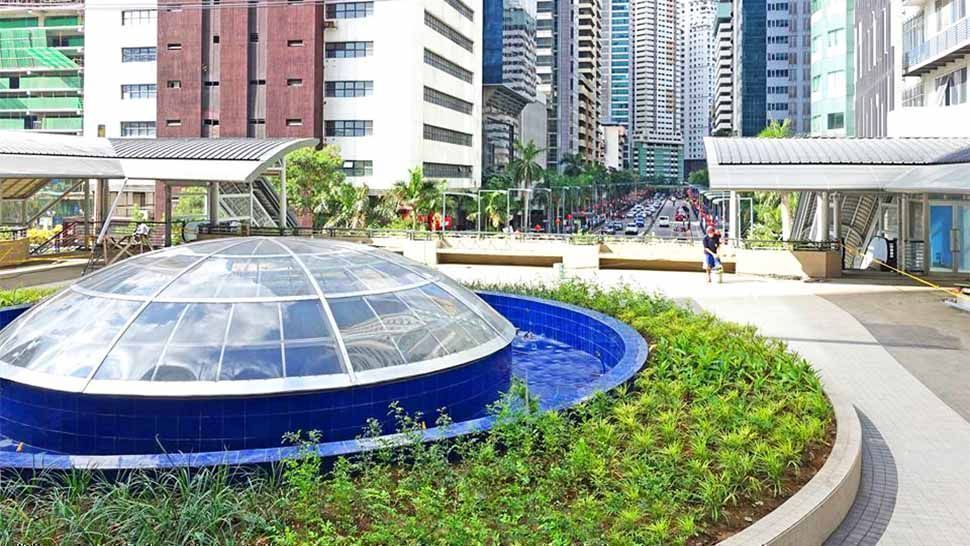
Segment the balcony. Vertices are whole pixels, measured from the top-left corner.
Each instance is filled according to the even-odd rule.
[[[904,76],[921,76],[970,54],[970,18],[964,18],[916,47],[905,52],[902,60],[903,72]]]

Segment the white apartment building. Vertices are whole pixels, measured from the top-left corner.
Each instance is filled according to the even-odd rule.
[[[894,1],[892,16],[892,43],[897,52],[895,71],[896,76],[894,106],[888,114],[888,135],[894,137],[908,136],[963,137],[970,136],[970,103],[967,96],[970,67],[970,21],[967,17],[967,0],[906,0],[901,7]]]
[[[152,138],[156,136],[156,110],[157,76],[156,54],[157,40],[157,11],[155,1],[140,0],[130,9],[125,9],[115,0],[85,0],[84,98],[85,102],[83,132],[88,137],[127,138]],[[153,219],[155,181],[131,181],[127,185],[115,215],[119,217],[129,217],[137,209]],[[122,181],[113,179],[109,186],[113,193],[120,189]]]
[[[537,71],[539,79],[538,93],[544,95],[548,114],[547,125],[547,160],[549,167],[560,168],[562,159],[568,154],[579,153],[579,138],[578,131],[580,115],[580,93],[578,44],[579,0],[543,0],[537,3]]]
[[[391,188],[396,181],[406,179],[409,169],[421,167],[426,178],[445,179],[452,188],[476,187],[481,181],[482,43],[482,0],[399,0],[328,3],[324,70],[325,86],[325,143],[339,147],[349,181],[364,184],[377,193]]]
[[[679,14],[676,0],[634,0],[631,4],[633,51],[633,76],[632,129],[633,162],[637,167],[642,178],[682,179],[684,163],[683,146],[682,79],[680,74],[682,61],[679,45]]]
[[[732,121],[733,101],[732,103],[733,87],[733,6],[731,1],[720,0],[718,4],[717,18],[714,31],[715,44],[713,58],[715,72],[714,79],[714,89],[711,108],[711,132],[717,136],[730,136],[734,134],[734,127]]]
[[[699,162],[705,160],[705,152],[703,139],[711,134],[710,107],[714,89],[714,51],[713,31],[716,19],[717,0],[686,0],[681,3],[683,27],[683,54],[684,58],[683,77],[684,103],[683,113],[684,145],[684,156],[686,162]]]

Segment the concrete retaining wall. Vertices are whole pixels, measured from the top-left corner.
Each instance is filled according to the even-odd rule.
[[[831,251],[797,251],[766,249],[738,249],[736,253],[737,273],[760,275],[771,275],[804,278],[835,278],[841,276],[841,253]]]

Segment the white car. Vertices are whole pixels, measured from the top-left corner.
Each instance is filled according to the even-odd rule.
[[[669,216],[660,216],[657,221],[657,223],[658,227],[663,228],[669,228],[670,226],[670,220]]]
[[[624,229],[624,233],[628,235],[636,235],[639,233],[639,229],[636,224],[637,223],[628,223]]]

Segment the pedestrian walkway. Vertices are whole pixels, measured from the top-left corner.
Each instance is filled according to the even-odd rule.
[[[879,300],[888,307],[910,298],[925,305],[934,298],[919,288],[854,283],[804,283],[729,275],[721,285],[704,283],[703,274],[648,271],[601,271],[588,274],[589,279],[607,285],[625,283],[644,290],[661,292],[673,298],[694,300],[695,305],[728,320],[755,325],[763,334],[785,340],[791,348],[813,363],[830,390],[840,391],[852,400],[867,422],[867,431],[884,439],[880,462],[894,461],[896,481],[895,503],[887,524],[871,525],[863,532],[841,532],[842,544],[965,546],[970,544],[970,423],[962,412],[961,400],[953,394],[970,392],[970,379],[954,361],[970,367],[970,341],[944,333],[921,344],[922,331],[913,329],[897,312],[879,312]],[[550,270],[533,268],[443,266],[447,273],[459,279],[533,282],[554,279]],[[869,309],[866,322],[874,330],[885,329],[876,335],[842,306],[861,295],[868,295]],[[957,321],[968,320],[958,311],[941,304],[925,308],[939,311],[938,320]],[[889,499],[879,498],[876,510],[862,510],[868,519],[879,513],[884,520]],[[906,351],[904,360],[924,378],[923,382],[893,355]],[[884,496],[894,494],[882,485],[879,494]],[[946,351],[950,361],[940,360],[940,351]],[[909,335],[885,336],[892,331]],[[936,378],[933,370],[946,377]]]

